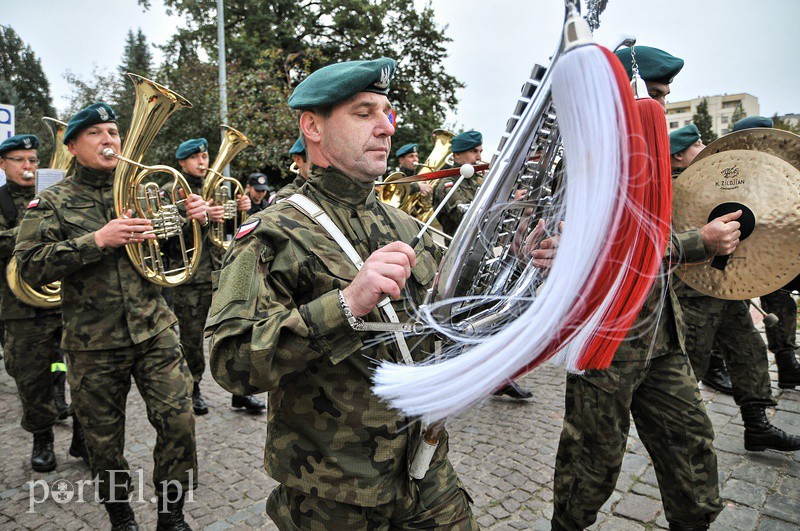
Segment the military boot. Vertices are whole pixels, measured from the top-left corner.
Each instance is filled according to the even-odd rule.
[[[134,513],[128,500],[118,502],[102,502],[108,513],[111,524],[111,531],[138,531],[138,526],[136,522]]]
[[[195,415],[204,415],[208,413],[208,408],[205,400],[200,391],[199,382],[195,382],[193,386],[192,398],[192,402],[193,408]]]
[[[778,353],[775,353],[776,364],[778,369],[778,386],[782,389],[793,389],[800,384],[800,366],[793,350],[789,350]]]
[[[688,526],[673,523],[669,523],[669,531],[703,531],[709,529],[709,524],[705,523],[696,525]]]
[[[724,394],[733,395],[733,388],[729,374],[722,358],[717,355],[712,354],[710,359],[709,366],[705,374],[701,379],[702,383]]]
[[[31,461],[32,470],[39,472],[48,472],[54,470],[57,464],[54,449],[54,434],[52,428],[39,432],[33,434],[33,447]]]
[[[54,402],[57,412],[59,420],[65,420],[69,415],[69,404],[66,403],[65,389],[66,373],[64,372],[56,372],[54,379]]]
[[[248,413],[254,414],[259,413],[267,408],[265,402],[253,396],[237,395],[233,395],[231,405],[234,408],[245,408]]]
[[[520,386],[513,381],[512,381],[494,392],[494,396],[502,396],[504,395],[517,400],[532,398],[533,393],[529,390]]]
[[[71,444],[68,451],[69,455],[78,458],[82,458],[87,465],[89,464],[89,456],[86,444],[84,431],[76,416],[73,413],[73,431]]]
[[[157,531],[191,531],[191,528],[184,518],[183,512],[184,498],[182,493],[176,501],[165,501],[165,496],[159,496],[158,501],[158,510]],[[174,498],[176,493],[173,492],[166,495],[167,499]]]
[[[795,451],[800,450],[800,437],[788,434],[782,430],[770,424],[765,414],[765,406],[758,404],[743,404],[740,409],[745,428],[744,441],[744,448],[749,451],[763,451],[769,449],[780,451]]]

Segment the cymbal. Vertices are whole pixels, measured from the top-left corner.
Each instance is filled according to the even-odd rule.
[[[795,168],[800,169],[800,135],[783,130],[768,128],[752,128],[731,133],[723,136],[712,142],[701,151],[695,158],[693,162],[697,162],[715,153],[732,150],[751,150],[770,154],[778,157],[792,164]]]
[[[771,154],[748,150],[730,150],[709,155],[699,161],[695,161],[674,180],[673,221],[676,232],[698,229],[723,213],[742,209],[742,239],[722,270],[712,266],[712,260],[699,264],[678,266],[675,273],[688,285],[705,294],[728,300],[743,300],[770,293],[785,285],[800,273],[800,169]],[[745,238],[746,216],[751,218],[752,234]]]

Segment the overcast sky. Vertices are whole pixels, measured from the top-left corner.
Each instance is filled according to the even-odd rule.
[[[609,0],[596,37],[599,43],[609,45],[621,34],[636,36],[639,44],[660,47],[687,61],[684,68],[673,84],[669,101],[726,93],[748,92],[758,98],[762,115],[800,113],[800,60],[798,56],[798,22],[800,18],[800,0]],[[535,62],[545,64],[555,48],[563,17],[563,2],[554,0],[432,0],[438,23],[448,25],[447,33],[453,40],[444,66],[467,86],[459,92],[459,110],[447,120],[451,126],[483,131],[486,152],[493,152],[522,85]],[[119,64],[128,30],[141,27],[151,43],[164,43],[183,21],[167,15],[159,0],[152,0],[152,9],[144,13],[135,0],[35,0],[31,2],[3,1],[1,24],[10,24],[41,59],[50,82],[56,108],[64,109],[69,88],[62,76],[68,70],[84,76],[91,74],[93,64],[110,71]]]

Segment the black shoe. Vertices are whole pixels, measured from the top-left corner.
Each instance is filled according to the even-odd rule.
[[[702,524],[690,526],[680,525],[682,524],[669,523],[669,531],[703,531],[709,529],[709,524]]]
[[[267,408],[265,402],[253,396],[233,395],[232,397],[231,406],[234,408],[245,408],[248,413],[254,414],[259,413]]]
[[[768,449],[789,452],[800,450],[800,437],[788,434],[782,430],[770,424],[765,414],[765,406],[757,404],[745,404],[740,407],[745,428],[744,441],[744,448],[749,451],[763,451]]]
[[[136,522],[134,513],[128,500],[118,502],[102,502],[107,511],[112,526],[111,531],[138,531],[138,526]]]
[[[57,464],[53,446],[54,436],[52,428],[33,434],[33,447],[31,461],[32,470],[39,472],[48,472],[54,470]]]
[[[520,386],[513,381],[510,382],[493,393],[496,396],[507,396],[513,399],[530,399],[534,394],[529,390]]]
[[[778,386],[782,389],[793,389],[800,384],[800,366],[793,350],[775,353],[776,364],[778,369]]]
[[[198,382],[195,382],[193,387],[192,398],[192,402],[193,408],[195,415],[206,415],[209,411],[206,402],[200,391],[199,384]]]
[[[83,459],[83,460],[89,466],[89,458],[88,449],[86,445],[84,430],[73,413],[73,427],[72,440],[68,452],[70,456]]]
[[[66,373],[62,372],[57,372],[54,381],[54,402],[57,412],[59,420],[64,420],[69,416],[70,412],[69,404],[66,403],[65,389]]]
[[[733,390],[731,380],[726,368],[723,364],[722,366],[713,367],[709,367],[705,375],[701,380],[703,384],[725,394],[733,396]]]
[[[164,502],[164,495],[158,497],[158,510],[157,531],[191,531],[191,528],[185,520],[183,513],[184,497],[182,494],[177,501]],[[169,492],[165,495],[170,499],[175,497],[176,493]]]

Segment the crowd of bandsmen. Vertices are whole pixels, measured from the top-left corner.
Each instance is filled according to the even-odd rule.
[[[100,102],[72,117],[63,141],[78,162],[71,175],[34,197],[31,175],[38,167],[38,140],[34,135],[16,135],[0,144],[0,165],[9,180],[0,191],[0,257],[5,267],[14,253],[22,278],[33,286],[61,280],[62,308],[44,311],[21,304],[4,283],[0,295],[0,317],[5,325],[5,365],[18,387],[23,410],[22,427],[33,434],[32,469],[42,473],[56,468],[52,426],[60,418],[73,415],[74,438],[68,453],[86,460],[114,529],[137,529],[127,496],[131,488],[124,452],[125,403],[132,377],[145,400],[148,418],[157,431],[153,480],[159,499],[158,529],[189,529],[182,513],[186,492],[203,481],[197,464],[194,416],[209,412],[199,386],[205,367],[203,328],[209,338],[213,378],[233,394],[232,405],[256,413],[266,407],[254,394],[269,392],[265,468],[280,483],[267,501],[267,514],[281,529],[476,528],[468,495],[447,458],[447,435],[442,436],[425,478],[410,480],[407,468],[420,440],[421,424],[390,409],[372,393],[370,377],[375,360],[423,359],[435,349],[433,340],[376,342],[358,328],[359,322],[407,319],[407,292],[419,303],[432,280],[443,251],[427,234],[411,249],[418,226],[409,216],[376,200],[373,183],[386,173],[394,125],[387,91],[396,66],[392,59],[332,64],[313,73],[296,88],[288,102],[297,112],[301,135],[290,149],[297,171],[294,182],[271,195],[266,175],[252,173],[236,208],[252,214],[239,230],[227,255],[205,244],[199,269],[189,283],[173,289],[171,308],[160,289],[139,275],[128,260],[123,246],[154,238],[150,221],[114,213],[112,187],[117,160],[103,156],[103,148],[121,149],[114,110]],[[553,529],[581,529],[591,525],[615,487],[625,450],[631,415],[654,464],[670,529],[706,529],[722,509],[712,428],[696,382],[705,377],[716,349],[730,372],[731,392],[742,411],[746,450],[798,451],[800,439],[769,424],[764,408],[773,406],[766,349],[743,301],[719,301],[669,279],[668,263],[700,261],[735,250],[740,227],[734,213],[673,237],[663,271],[668,288],[654,287],[631,334],[621,345],[609,369],[567,376],[564,426],[555,463]],[[209,158],[207,141],[193,138],[179,145],[175,157],[192,190],[181,208],[184,216],[205,226],[223,220],[223,207],[200,197]],[[790,293],[781,291],[762,297],[763,306],[781,316],[782,326],[768,329],[769,348],[775,355],[782,389],[800,385],[794,333],[797,308]],[[636,58],[651,97],[662,103],[684,62],[661,50],[637,45]],[[671,160],[676,180],[704,146],[692,124],[670,134]],[[454,234],[480,184],[476,179],[463,181],[437,218],[447,234]],[[479,162],[483,148],[482,134],[470,130],[452,138],[453,167]],[[64,368],[56,352],[64,352],[72,401],[69,411],[54,398],[53,367]],[[395,152],[402,173],[417,173],[418,144],[406,144]],[[436,206],[453,186],[454,178],[419,184],[413,191],[432,195]],[[531,251],[531,260],[548,268],[556,251],[553,244]],[[532,393],[511,383],[498,393],[525,399]],[[746,118],[733,128],[772,126],[768,119]],[[616,52],[630,76],[630,49]]]

